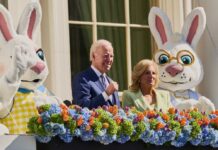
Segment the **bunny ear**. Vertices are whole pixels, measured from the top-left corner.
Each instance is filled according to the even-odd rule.
[[[14,29],[11,16],[6,8],[0,4],[0,40],[1,40],[0,42],[6,42],[12,39],[16,34],[15,30]]]
[[[35,1],[37,2],[32,2],[27,5],[24,10],[19,22],[17,32],[20,34],[27,35],[31,40],[34,36],[34,34],[37,28],[41,21],[42,12],[41,11],[41,7],[39,3],[39,2]]]
[[[185,21],[185,23],[182,30],[182,34],[185,36],[186,42],[190,44],[193,48],[196,48],[198,42],[201,36],[202,35],[206,25],[206,16],[203,8],[201,7],[197,7],[188,15]]]
[[[171,34],[172,36],[172,31],[171,24],[168,17],[167,16],[161,9],[156,7],[152,7],[149,14],[149,19],[148,21],[151,32],[153,35],[156,41],[159,48],[160,48],[168,41],[169,41]]]

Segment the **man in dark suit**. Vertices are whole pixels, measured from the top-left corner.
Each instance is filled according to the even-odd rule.
[[[91,45],[90,54],[91,67],[75,76],[73,82],[73,103],[78,105],[82,107],[88,107],[89,109],[96,108],[99,106],[107,105],[108,106],[116,105],[120,106],[120,104],[118,96],[118,84],[110,79],[106,74],[111,68],[113,61],[114,54],[113,52],[113,48],[110,42],[105,40],[99,40]]]

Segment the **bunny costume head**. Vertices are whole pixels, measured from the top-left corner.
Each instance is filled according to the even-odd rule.
[[[154,6],[150,11],[149,18],[149,26],[152,33],[158,46],[158,50],[155,55],[154,58],[159,67],[160,77],[160,82],[159,86],[162,88],[172,91],[172,92],[180,90],[185,90],[193,88],[198,85],[201,81],[203,77],[203,69],[200,61],[198,57],[195,52],[198,42],[204,30],[206,23],[206,18],[205,13],[203,8],[195,8],[187,17],[183,26],[181,33],[173,33],[170,21],[166,14],[160,9]]]
[[[198,7],[192,10],[190,14],[186,18],[181,33],[173,33],[172,29],[171,24],[166,14],[160,9],[154,6],[150,11],[149,16],[149,26],[152,33],[158,46],[158,49],[154,56],[154,61],[158,64],[160,75],[159,77],[160,81],[159,86],[164,89],[169,90],[171,94],[171,101],[174,107],[181,111],[182,110],[197,108],[202,112],[210,113],[210,112],[215,110],[214,104],[208,99],[192,89],[196,87],[201,81],[203,77],[203,69],[200,60],[196,54],[196,47],[201,36],[205,28],[206,22],[206,16],[203,8]]]
[[[41,20],[41,8],[38,2],[32,2],[27,5],[23,12],[18,25],[17,32],[14,29],[11,16],[7,9],[6,10],[1,4],[0,6],[0,58],[1,56],[0,63],[0,77],[7,75],[7,78],[10,82],[21,81],[20,87],[22,87],[33,90],[43,83],[46,78],[48,74],[48,68],[45,59],[43,50],[37,46],[33,40],[37,28],[40,24]],[[18,66],[18,72],[12,70]],[[13,78],[12,76],[16,74]]]

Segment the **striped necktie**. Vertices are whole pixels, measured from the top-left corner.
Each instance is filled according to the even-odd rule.
[[[105,77],[103,76],[105,75],[100,75],[100,79],[102,84],[104,88],[105,90],[107,86]]]

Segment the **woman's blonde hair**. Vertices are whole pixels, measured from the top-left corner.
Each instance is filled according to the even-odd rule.
[[[157,77],[155,81],[155,86],[153,87],[157,87],[158,86],[159,78],[159,74],[157,64],[153,61],[148,59],[144,59],[140,61],[134,66],[132,73],[132,83],[129,87],[130,90],[135,91],[139,90],[140,88],[140,78],[145,71],[146,71],[149,66],[153,65],[155,69]]]

